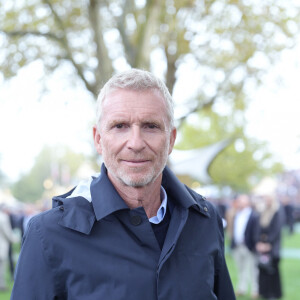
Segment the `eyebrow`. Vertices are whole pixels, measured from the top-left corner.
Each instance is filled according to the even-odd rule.
[[[110,128],[116,125],[116,124],[129,123],[124,119],[123,119],[119,118],[121,119],[117,119],[107,120],[109,121],[105,124],[105,128]]]
[[[167,124],[163,121],[165,120],[151,119],[144,119],[146,120],[141,120],[139,123],[142,125],[149,124],[153,124],[157,126],[162,129],[166,129],[167,128]],[[105,126],[105,128],[109,128],[113,127],[117,124],[122,124],[122,123],[126,124],[130,123],[129,121],[124,118],[115,118],[117,119],[108,120],[108,121]]]

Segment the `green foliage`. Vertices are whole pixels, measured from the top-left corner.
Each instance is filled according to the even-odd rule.
[[[282,240],[282,244],[283,248],[298,249],[300,249],[300,236],[297,232],[294,234],[290,234],[286,231],[283,231]],[[299,227],[299,223],[296,223],[295,226],[295,228]],[[299,229],[295,229],[296,231],[299,231]]]
[[[45,147],[37,157],[34,165],[28,174],[23,175],[12,187],[12,192],[14,196],[21,201],[28,202],[34,202],[40,199],[45,189],[44,186],[44,181],[47,179],[51,179],[55,185],[67,184],[70,179],[75,173],[84,160],[83,154],[77,154],[66,148],[55,148]]]
[[[262,151],[262,146],[252,140],[243,137],[238,139],[237,142],[241,144],[244,149],[239,151],[235,145],[238,143],[233,143],[218,156],[213,162],[210,168],[211,175],[215,183],[220,186],[230,186],[234,191],[245,192],[250,192],[254,184],[257,184],[261,178],[270,173],[268,169],[264,168],[263,161],[267,154],[261,159],[255,159],[252,154],[256,151]]]
[[[271,154],[265,149],[265,145],[245,136],[243,127],[243,123],[232,115],[222,117],[216,114],[210,107],[189,118],[182,126],[182,136],[181,141],[175,146],[179,148],[197,148],[220,141],[224,139],[231,139],[231,144],[215,158],[210,166],[209,171],[215,185],[220,187],[229,186],[235,191],[244,192],[249,192],[251,189],[263,176],[272,174],[281,171],[281,164],[273,162]]]
[[[216,0],[145,1],[123,0],[102,1],[94,0],[86,1],[76,0],[72,1],[66,0],[31,0],[33,1],[0,2],[0,13],[3,49],[1,67],[6,77],[14,76],[19,68],[41,57],[47,70],[52,70],[67,61],[71,63],[79,76],[89,90],[96,96],[100,86],[118,67],[120,58],[124,58],[129,66],[152,69],[151,54],[155,51],[162,51],[166,60],[166,80],[171,92],[176,82],[175,72],[187,57],[193,57],[196,67],[206,67],[211,73],[209,81],[215,84],[219,92],[228,92],[245,83],[246,78],[259,79],[260,71],[265,69],[266,65],[255,61],[257,55],[262,57],[267,64],[272,62],[279,51],[294,44],[294,37],[299,27],[299,17],[293,9],[292,3],[279,2],[275,0],[267,1],[248,1]],[[214,74],[221,71],[226,78],[217,83]],[[240,78],[236,80],[235,70],[242,70]],[[206,95],[207,100],[212,96]]]
[[[273,172],[280,169],[280,165],[270,164],[269,156],[261,145],[245,136],[242,120],[249,101],[249,92],[258,86],[264,73],[274,63],[282,49],[292,47],[295,43],[300,23],[299,7],[289,1],[183,0],[146,1],[124,0],[101,1],[97,0],[32,0],[30,1],[0,1],[0,41],[2,45],[0,58],[1,70],[6,78],[16,75],[19,69],[38,59],[44,62],[46,76],[67,63],[74,68],[74,77],[69,81],[79,78],[87,89],[96,97],[102,85],[115,71],[128,66],[152,70],[159,65],[168,87],[172,93],[180,75],[188,76],[180,72],[181,67],[188,63],[191,69],[198,71],[198,96],[190,98],[189,109],[180,119],[179,126],[194,112],[203,111],[205,116],[200,122],[212,124],[209,131],[185,125],[180,133],[183,138],[180,147],[185,149],[203,146],[227,137],[238,138],[246,150],[238,152],[233,144],[211,165],[211,174],[217,184],[228,184],[238,189],[248,190],[252,179],[263,174],[268,169]],[[160,53],[160,60],[152,58],[155,53]],[[32,184],[30,179],[23,178],[27,184]],[[205,113],[206,108],[211,109],[213,113]],[[38,191],[31,197],[37,197]]]

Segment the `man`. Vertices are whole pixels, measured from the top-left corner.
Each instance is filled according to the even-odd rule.
[[[245,194],[241,194],[235,199],[236,203],[236,212],[233,221],[232,243],[231,244],[233,256],[237,268],[238,278],[236,294],[240,296],[247,294],[249,285],[250,286],[252,299],[258,299],[258,274],[256,254],[256,250],[255,250],[259,229],[259,215],[252,209],[249,196]]]
[[[181,184],[166,165],[168,157],[172,150],[177,135],[174,127],[172,98],[164,84],[149,72],[134,69],[113,76],[102,89],[98,99],[96,124],[93,129],[94,142],[97,151],[102,157],[104,162],[99,176],[78,185],[73,191],[53,199],[55,208],[32,219],[26,232],[17,268],[15,283],[11,299],[40,299],[75,299],[89,300],[104,299],[115,300],[122,299],[141,300],[168,299],[172,300],[219,299],[228,300],[235,299],[224,256],[222,222],[213,206],[193,191]]]

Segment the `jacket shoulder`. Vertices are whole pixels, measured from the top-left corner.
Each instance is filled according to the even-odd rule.
[[[66,198],[57,197],[53,199],[53,208],[34,217],[32,221],[43,230],[60,231],[67,229],[86,234],[90,233],[94,224],[96,220],[95,214],[91,203],[82,197]]]
[[[61,219],[62,215],[62,211],[59,206],[46,211],[39,213],[36,215],[32,216],[28,222],[25,232],[25,234],[30,227],[35,227],[39,229],[47,229],[47,227],[49,227],[53,228],[58,227],[59,220]]]
[[[185,187],[189,193],[193,198],[199,206],[199,207],[205,211],[207,210],[211,216],[217,214],[217,210],[214,204],[206,199],[207,198],[203,196],[192,189],[185,185]]]

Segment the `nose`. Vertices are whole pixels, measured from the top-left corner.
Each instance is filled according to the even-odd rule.
[[[141,128],[137,126],[133,126],[130,130],[130,131],[127,142],[127,147],[132,150],[136,152],[138,152],[142,151],[145,147],[145,143],[141,130]]]

